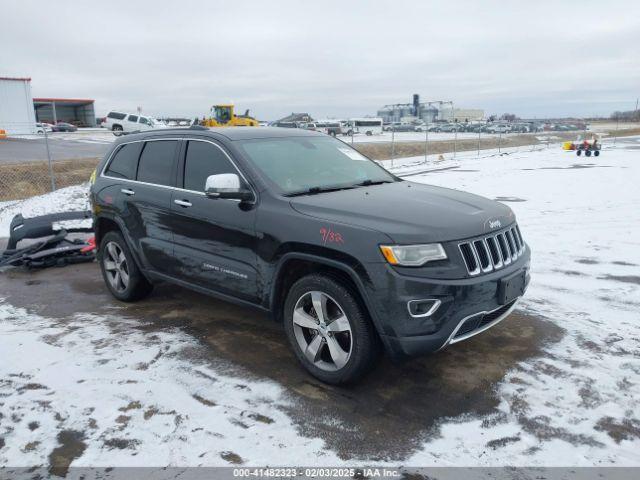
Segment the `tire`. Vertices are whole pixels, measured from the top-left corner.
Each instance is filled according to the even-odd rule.
[[[121,136],[123,133],[123,127],[119,125],[113,125],[112,130],[114,136]]]
[[[352,130],[348,130],[347,132],[347,136],[352,136],[354,132]]]
[[[380,352],[380,342],[364,308],[360,304],[356,295],[340,281],[332,277],[313,273],[298,280],[290,289],[285,300],[284,311],[285,332],[298,360],[310,374],[323,382],[334,385],[352,383],[361,379],[375,364]],[[324,305],[322,316],[326,321],[318,323],[318,315],[312,305]]]
[[[152,291],[153,285],[145,278],[135,262],[130,250],[121,233],[116,231],[110,231],[102,239],[98,254],[98,260],[106,286],[116,299],[126,302],[132,302],[144,298]]]
[[[583,150],[580,149],[576,150],[576,154],[577,156],[581,156],[582,152],[582,151]]]
[[[596,156],[596,157],[600,155],[600,151],[599,150],[595,150],[594,152],[594,156]]]
[[[586,156],[589,157],[590,157],[592,153],[591,150],[586,150],[585,153]]]
[[[371,131],[367,131],[366,134],[368,136],[372,136],[372,132]]]

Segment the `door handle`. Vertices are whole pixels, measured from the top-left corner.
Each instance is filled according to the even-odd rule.
[[[186,200],[183,200],[175,199],[174,202],[176,204],[186,208],[192,206],[192,203]]]
[[[127,195],[131,196],[135,194],[136,193],[132,190],[123,188],[122,190],[121,188],[121,192]]]

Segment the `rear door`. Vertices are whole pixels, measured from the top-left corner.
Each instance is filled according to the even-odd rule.
[[[242,206],[238,200],[208,198],[204,193],[206,179],[209,175],[231,173],[239,175],[242,181],[246,181],[222,146],[211,140],[185,139],[178,168],[178,187],[174,192],[172,205],[175,258],[174,276],[192,284],[249,301],[256,301],[257,295],[256,242],[255,226],[256,208]]]
[[[139,151],[135,180],[126,183],[121,189],[124,208],[121,216],[141,258],[144,268],[162,273],[168,274],[173,256],[173,237],[170,224],[172,191],[176,180],[177,154],[179,139],[155,139],[130,144],[133,156]]]

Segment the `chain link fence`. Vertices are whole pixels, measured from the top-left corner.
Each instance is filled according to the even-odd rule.
[[[103,153],[114,138],[112,134],[102,129],[86,129],[69,132],[52,131],[65,127],[39,124],[20,123],[4,123],[0,128],[0,202],[19,200],[69,186],[85,182],[89,179]],[[80,157],[86,150],[88,155]],[[93,145],[93,150],[86,147]]]

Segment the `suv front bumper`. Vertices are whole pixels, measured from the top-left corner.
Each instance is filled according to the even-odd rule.
[[[368,265],[372,290],[369,295],[380,335],[391,356],[398,359],[416,356],[437,351],[452,343],[456,343],[481,333],[497,324],[509,315],[529,284],[530,252],[528,246],[519,259],[509,266],[485,275],[457,280],[443,280],[401,275],[387,264]],[[524,276],[524,285],[521,293],[505,301],[501,292],[505,280],[520,274]],[[439,307],[428,315],[411,315],[407,305],[418,300],[436,300]]]

